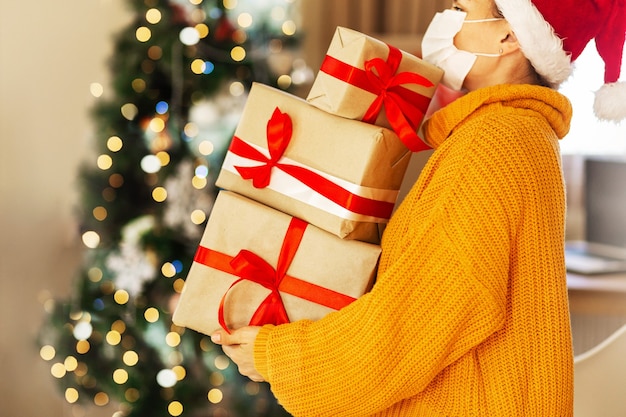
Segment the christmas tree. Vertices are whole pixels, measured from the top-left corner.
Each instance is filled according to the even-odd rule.
[[[242,0],[129,0],[135,19],[115,38],[115,53],[110,62],[113,94],[99,100],[93,111],[98,159],[81,167],[81,199],[79,210],[82,240],[87,247],[71,300],[55,300],[40,333],[41,357],[49,362],[67,402],[74,404],[120,404],[114,417],[207,416],[286,416],[265,384],[255,383],[239,375],[236,367],[207,336],[172,325],[171,317],[216,194],[214,181],[252,82],[260,82],[287,90],[296,85],[306,67],[292,57],[298,42],[293,0]]]

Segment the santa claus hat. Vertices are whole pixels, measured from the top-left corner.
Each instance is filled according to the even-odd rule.
[[[602,119],[618,121],[626,118],[626,83],[618,82],[620,76],[625,39],[626,25],[626,0],[495,0],[498,7],[515,32],[522,50],[537,71],[541,75],[555,88],[568,78],[572,70],[572,65],[590,41],[594,38],[597,49],[605,64],[604,84],[596,94],[594,109],[598,117]]]

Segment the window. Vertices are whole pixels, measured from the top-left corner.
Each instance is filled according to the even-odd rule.
[[[575,154],[596,155],[601,154],[626,155],[626,120],[619,123],[603,121],[596,118],[593,112],[594,93],[600,88],[603,82],[604,70],[604,63],[596,51],[595,42],[590,42],[583,52],[575,62],[574,72],[571,78],[559,90],[571,100],[574,111],[570,132],[561,143],[562,154]],[[619,81],[626,81],[626,76],[622,75]],[[623,104],[626,106],[626,99]]]

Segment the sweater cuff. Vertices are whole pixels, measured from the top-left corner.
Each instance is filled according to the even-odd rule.
[[[269,382],[269,369],[267,358],[267,347],[269,339],[269,336],[274,327],[273,325],[264,325],[260,330],[255,340],[254,345],[254,364],[255,368],[261,375],[265,380]]]

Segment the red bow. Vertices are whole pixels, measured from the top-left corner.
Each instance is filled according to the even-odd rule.
[[[266,324],[281,324],[288,323],[289,319],[279,292],[279,287],[297,251],[307,226],[306,222],[296,218],[291,219],[279,256],[276,270],[268,263],[257,255],[247,250],[242,250],[230,263],[236,275],[241,277],[230,286],[229,290],[238,283],[245,280],[251,281],[259,284],[272,291],[258,307],[250,321],[249,325],[256,326]],[[224,305],[227,292],[222,298],[219,308],[218,317],[221,326],[228,331],[224,317]]]
[[[229,290],[237,284],[245,280],[257,283],[270,290],[271,292],[263,301],[259,306],[253,315],[249,323],[250,325],[255,326],[266,324],[272,324],[276,325],[281,324],[288,323],[289,319],[280,295],[278,288],[284,275],[273,269],[271,265],[252,252],[243,249],[231,262],[235,274],[240,277],[231,286]],[[226,293],[220,303],[218,315],[221,326],[228,331],[224,316],[224,306]]]
[[[271,267],[267,262],[255,254],[247,250],[241,250],[235,258],[199,245],[193,261],[207,266],[240,277],[229,288],[221,299],[218,311],[218,320],[220,324],[226,331],[230,332],[225,322],[224,313],[226,295],[236,284],[246,280],[258,283],[272,291],[258,307],[249,323],[251,325],[276,324],[288,323],[289,319],[280,295],[279,291],[337,310],[342,308],[353,302],[355,298],[340,293],[299,279],[286,274],[299,246],[307,225],[304,221],[293,218],[290,224],[281,248],[276,270]]]
[[[365,70],[354,67],[327,55],[320,70],[336,78],[376,95],[377,97],[371,104],[364,116],[363,121],[374,124],[384,104],[386,116],[389,122],[404,144],[413,152],[430,149],[430,147],[420,139],[416,132],[426,112],[431,99],[401,86],[405,84],[416,84],[431,88],[434,84],[429,79],[416,73],[404,72],[396,74],[402,58],[401,50],[389,45],[389,55],[386,62],[380,58],[375,58],[365,62]]]
[[[266,130],[268,149],[270,155],[269,159],[259,151],[255,152],[254,159],[263,162],[263,165],[252,167],[236,167],[243,179],[252,179],[255,188],[264,188],[268,186],[270,182],[272,168],[277,165],[278,161],[283,155],[291,139],[293,131],[292,121],[289,115],[280,111],[278,106],[274,111],[267,125]]]

